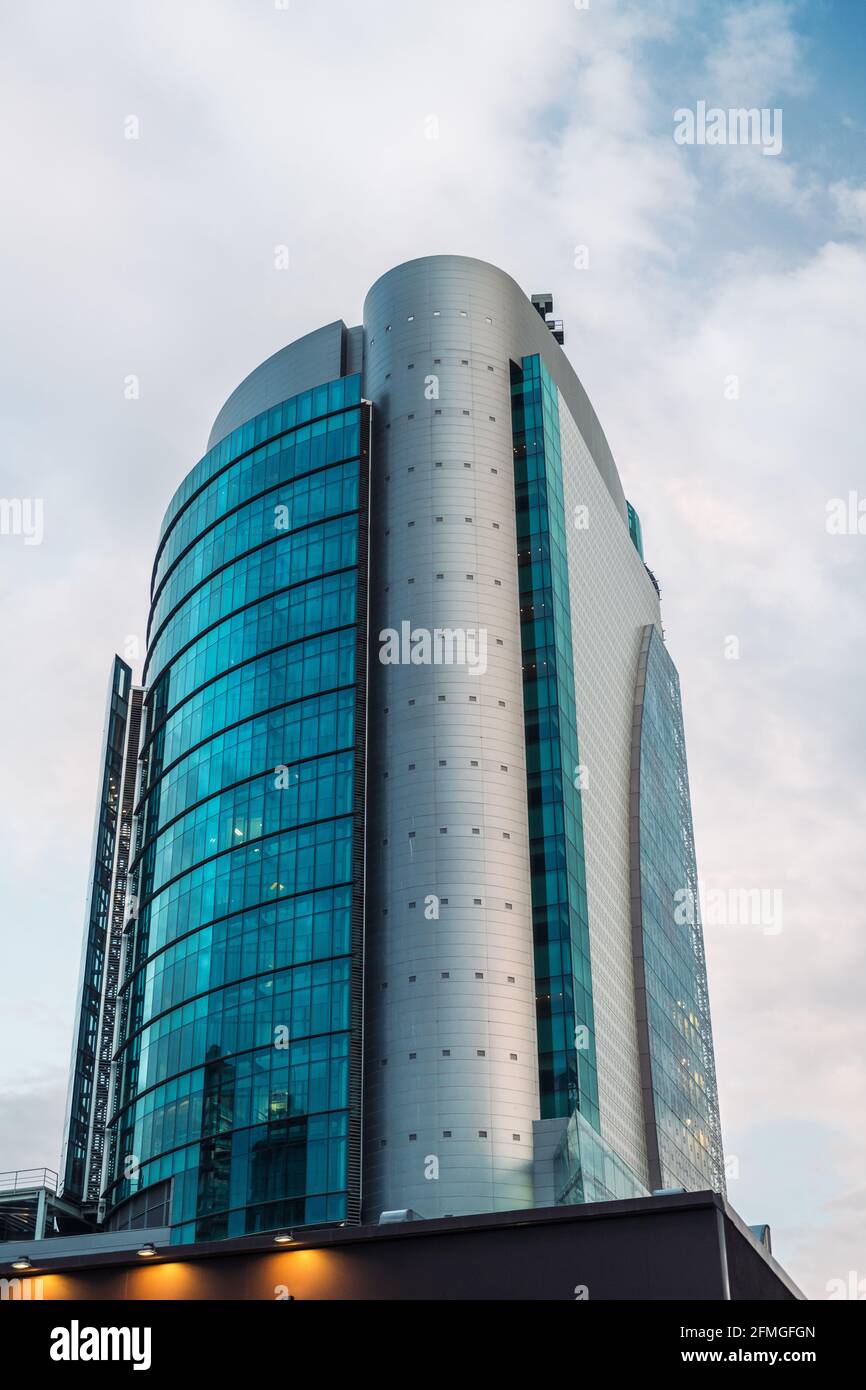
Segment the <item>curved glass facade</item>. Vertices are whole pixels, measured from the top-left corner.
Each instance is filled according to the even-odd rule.
[[[568,1117],[578,1108],[596,1131],[599,1125],[598,1088],[581,796],[575,778],[580,762],[576,721],[572,636],[560,447],[559,411],[555,385],[539,356],[531,356],[512,366],[516,506],[526,740],[541,1109],[541,1118]]]
[[[638,670],[633,747],[636,765],[632,860],[639,877],[640,898],[634,900],[635,982],[651,1187],[726,1190],[702,929],[698,905],[698,887],[679,678],[658,630],[653,626],[644,631]]]
[[[170,1179],[173,1238],[183,1243],[282,1227],[355,1218],[359,1197],[361,927],[363,910],[364,750],[366,716],[367,456],[370,416],[355,375],[304,393],[247,423],[209,452],[180,487],[167,513],[153,575],[134,874],[136,916],[122,987],[127,1028],[115,1061],[114,1170],[106,1191],[111,1208]]]

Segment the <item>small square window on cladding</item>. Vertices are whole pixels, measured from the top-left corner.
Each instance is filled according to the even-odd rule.
[[[409,1141],[412,1142],[417,1141],[417,1134],[410,1134],[409,1137]]]
[[[450,972],[445,971],[447,972],[441,972],[441,978],[444,979],[449,979],[450,977]]]
[[[484,976],[483,972],[475,972],[475,980],[483,980]]]
[[[440,905],[449,905],[449,898],[443,896],[440,900]]]
[[[478,1137],[481,1139],[488,1139],[488,1130],[478,1130]]]
[[[451,1057],[451,1049],[442,1049],[442,1057]]]
[[[509,902],[506,902],[505,905],[506,910],[513,910],[513,904]]]
[[[444,835],[448,833],[447,827],[440,827],[439,830],[440,835]]]
[[[477,1057],[486,1057],[486,1050],[478,1049],[476,1053]]]
[[[474,901],[474,905],[478,906],[482,905],[482,899],[480,898],[476,898],[472,901]]]
[[[417,976],[413,975],[409,977],[409,983],[413,983],[413,984],[417,982]]]
[[[516,983],[516,978],[511,976],[507,977],[507,979],[508,984],[512,984]]]
[[[517,1134],[513,1134],[513,1141],[516,1142],[520,1142],[521,1135]]]
[[[447,765],[447,760],[439,760],[438,765],[440,767],[446,767]]]
[[[447,697],[443,695],[439,695],[438,698],[438,703],[442,703],[446,702]]]
[[[480,828],[473,827],[472,830],[472,834],[477,836],[481,834]]]
[[[442,1133],[443,1138],[448,1139],[452,1137],[452,1131],[448,1130],[444,1130]]]
[[[410,1052],[409,1055],[409,1060],[417,1060],[417,1053],[415,1052]]]
[[[515,1061],[519,1060],[518,1059],[518,1054],[514,1053],[510,1053],[510,1060]]]
[[[407,370],[413,370],[415,365],[414,363],[409,363],[411,364],[407,364]]]
[[[470,703],[477,703],[478,696],[469,696],[468,698]]]

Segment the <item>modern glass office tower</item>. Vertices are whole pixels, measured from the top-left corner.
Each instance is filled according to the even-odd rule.
[[[376,1221],[382,1212],[413,1210],[426,1217],[637,1195],[662,1186],[723,1189],[724,1179],[679,686],[661,631],[658,584],[644,563],[642,532],[593,409],[565,354],[550,295],[528,297],[500,269],[463,257],[432,257],[399,266],[372,286],[359,328],[333,323],[284,348],[245,379],[218,414],[205,455],[180,486],[167,511],[154,566],[132,826],[133,858],[121,915],[122,956],[115,973],[94,971],[82,1020],[111,1007],[106,1141],[89,1162],[109,1226],[170,1223],[179,1243],[313,1223]],[[70,1112],[70,1148],[86,1154],[87,1098],[80,1085]],[[94,1047],[82,1021],[77,1055]]]

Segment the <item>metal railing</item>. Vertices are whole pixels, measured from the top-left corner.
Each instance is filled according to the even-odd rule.
[[[19,1191],[46,1188],[56,1193],[58,1185],[58,1174],[53,1170],[43,1168],[0,1172],[0,1194]]]

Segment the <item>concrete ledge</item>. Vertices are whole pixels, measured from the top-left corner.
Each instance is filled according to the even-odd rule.
[[[34,1267],[28,1278],[40,1280],[43,1300],[273,1300],[280,1297],[319,1300],[679,1300],[683,1301],[796,1300],[804,1296],[728,1204],[716,1194],[709,1192],[375,1226],[299,1230],[294,1244],[276,1247],[272,1233],[192,1246],[164,1246],[150,1233],[137,1232],[138,1240],[153,1239],[158,1255],[146,1260],[115,1248],[59,1257],[59,1251],[28,1251]],[[2,1265],[0,1273],[8,1278],[14,1271]],[[59,1239],[41,1243],[57,1248]]]

